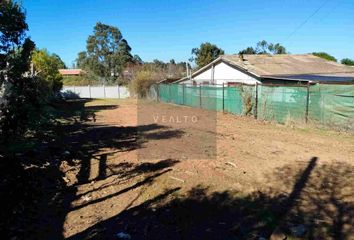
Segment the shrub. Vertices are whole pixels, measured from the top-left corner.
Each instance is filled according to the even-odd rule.
[[[252,115],[253,105],[253,103],[252,98],[253,100],[252,88],[250,88],[246,86],[241,86],[241,88],[240,88],[243,105],[243,115],[248,116],[248,115]]]
[[[155,72],[147,70],[142,70],[138,72],[137,72],[134,78],[131,82],[130,86],[130,90],[134,92],[139,98],[143,98],[146,97],[149,90],[151,86],[152,85],[157,82],[158,76],[159,75]]]

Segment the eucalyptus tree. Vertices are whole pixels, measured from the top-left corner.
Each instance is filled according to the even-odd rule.
[[[122,72],[126,64],[133,61],[133,57],[131,54],[131,48],[126,39],[123,38],[122,34],[118,28],[98,22],[94,28],[93,35],[89,36],[86,42],[86,51],[78,53],[77,66],[92,72],[103,82],[107,83],[117,82],[118,78],[121,77]]]

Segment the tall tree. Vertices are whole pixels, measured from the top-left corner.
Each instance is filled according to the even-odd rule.
[[[0,2],[0,87],[2,96],[0,99],[0,138],[1,146],[5,146],[10,139],[13,140],[20,136],[25,132],[31,121],[33,122],[39,114],[40,102],[38,88],[38,82],[36,78],[28,75],[30,64],[31,54],[35,46],[30,39],[26,37],[25,33],[28,29],[25,19],[25,14],[20,5],[15,2],[9,0]]]
[[[318,57],[331,61],[337,62],[337,59],[333,56],[325,52],[313,52],[312,54]]]
[[[208,64],[213,61],[221,55],[223,55],[225,51],[215,45],[208,42],[205,43],[202,43],[199,48],[193,48],[191,52],[193,56],[192,58],[198,66],[200,68]]]
[[[144,63],[142,59],[141,59],[139,55],[135,54],[133,57],[133,62],[136,64],[140,65]]]
[[[251,47],[247,47],[246,49],[239,51],[239,54],[274,54],[272,55],[281,54],[287,54],[287,52],[286,48],[279,43],[274,44],[272,43],[268,43],[267,41],[263,40],[258,42],[255,48]]]
[[[93,35],[90,35],[87,40],[86,52],[80,52],[78,56],[77,63],[78,66],[83,68],[92,72],[105,82],[116,82],[121,75],[123,69],[126,63],[134,61],[131,52],[131,48],[128,43],[123,37],[121,33],[117,27],[111,26],[98,22],[95,26]]]
[[[354,66],[354,60],[347,58],[345,58],[341,60],[341,63],[345,65],[352,66]]]
[[[53,52],[52,56],[55,60],[58,65],[57,64],[59,70],[60,69],[65,69],[67,68],[65,64],[61,58],[60,57],[60,56],[54,53]]]
[[[256,48],[255,50],[253,47],[247,47],[246,49],[239,51],[239,54],[257,54]]]

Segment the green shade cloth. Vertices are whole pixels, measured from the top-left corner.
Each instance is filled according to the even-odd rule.
[[[224,87],[220,86],[189,86],[181,84],[160,84],[154,87],[155,92],[157,88],[157,97],[160,101],[165,102],[211,110],[229,112],[238,115],[253,115],[257,112],[257,118],[283,123],[288,120],[301,121],[305,121],[308,110],[308,120],[327,125],[339,126],[354,130],[354,85],[324,84],[319,84],[308,86],[279,86],[259,85],[257,90],[256,86],[242,85]],[[257,109],[255,107],[257,100]]]

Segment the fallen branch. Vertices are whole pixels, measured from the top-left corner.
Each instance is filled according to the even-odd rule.
[[[184,180],[171,176],[168,177],[177,181],[179,181],[183,183],[186,182]]]
[[[225,162],[225,164],[230,165],[236,168],[237,168],[236,164],[231,162]]]

